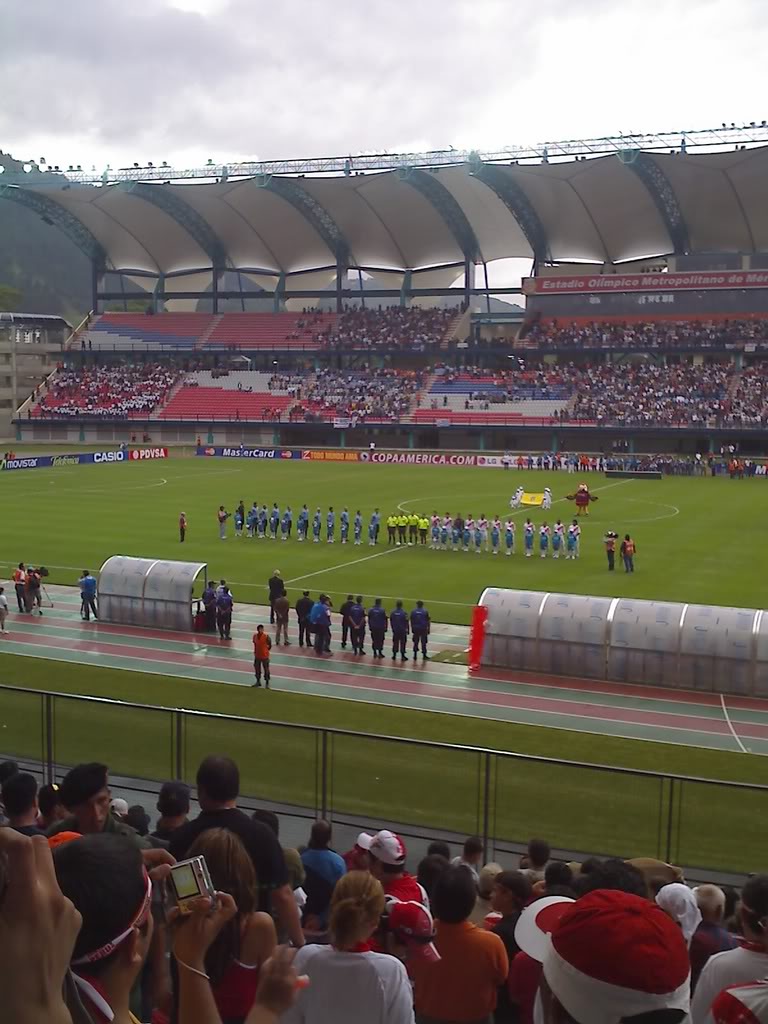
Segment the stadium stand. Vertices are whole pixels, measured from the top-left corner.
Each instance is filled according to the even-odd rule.
[[[204,350],[214,350],[224,347],[232,347],[240,349],[315,349],[320,347],[320,334],[333,330],[337,320],[337,313],[308,312],[304,313],[229,313],[218,316],[209,335],[201,345]]]
[[[349,417],[358,422],[375,420],[386,421],[402,420],[409,415],[412,402],[425,382],[422,372],[410,372],[387,369],[351,371],[336,371],[326,368],[308,381],[302,390],[301,401],[291,412],[292,420],[325,420],[341,416]]]
[[[768,913],[768,875],[750,875],[741,890],[709,883],[691,889],[681,868],[654,858],[586,858],[581,864],[558,859],[548,841],[533,838],[522,855],[499,851],[503,863],[488,863],[483,842],[476,835],[455,846],[435,840],[419,862],[400,837],[388,828],[361,835],[342,859],[331,847],[332,825],[317,820],[302,854],[280,841],[280,818],[264,808],[249,815],[237,807],[240,777],[236,763],[225,756],[208,756],[199,765],[196,787],[206,806],[197,817],[190,807],[189,787],[174,781],[162,785],[156,825],[140,804],[93,814],[92,797],[109,793],[108,767],[97,763],[75,765],[61,780],[60,791],[68,816],[48,822],[37,816],[37,780],[12,762],[3,763],[2,803],[9,820],[0,829],[0,855],[19,898],[3,903],[4,926],[25,941],[7,943],[0,970],[8,1019],[30,1024],[41,1018],[29,1011],[30,995],[45,987],[47,1019],[69,1019],[68,1010],[127,1001],[147,957],[162,976],[144,990],[141,1020],[192,1019],[179,1009],[204,996],[215,1004],[204,1019],[281,1024],[326,1020],[345,1024],[370,1019],[389,1024],[532,1021],[539,983],[545,973],[550,992],[577,1006],[574,1023],[647,1019],[682,1024],[690,1007],[692,1024],[762,1021],[765,1015],[719,1014],[724,1001],[744,999],[745,988],[726,990],[764,977],[768,966],[768,942],[759,921]],[[212,911],[203,903],[193,913],[232,919],[237,942],[216,926],[155,929],[155,957],[148,938],[131,958],[121,956],[120,945],[150,898],[146,869],[161,859],[160,846],[177,859],[204,854],[216,889],[227,895],[227,909]],[[87,955],[99,941],[109,951],[100,960],[97,991],[87,980],[93,969]],[[277,925],[301,949],[293,956],[277,955]],[[307,897],[323,879],[323,921]],[[75,986],[63,985],[66,969],[85,977]],[[32,944],[49,952],[32,963],[27,952]],[[546,933],[532,922],[547,907]],[[171,983],[166,954],[180,962]],[[248,970],[239,962],[241,943],[249,950]],[[48,834],[52,853],[33,836]],[[385,924],[381,916],[387,900],[392,901]],[[297,984],[297,974],[308,974],[309,983]]]
[[[650,349],[681,348],[705,349],[768,344],[768,320],[759,318],[751,319],[708,318],[704,320],[655,319],[622,317],[621,319],[595,321],[579,319],[564,323],[554,319],[538,320],[523,329],[521,337],[528,347],[575,349],[588,348],[646,351]]]
[[[206,335],[214,320],[211,315],[198,313],[166,313],[155,315],[128,313],[106,313],[91,319],[86,328],[79,336],[81,348],[100,350],[118,350],[135,349],[142,345],[152,348],[167,346],[183,349],[194,349]]]
[[[165,401],[180,378],[180,371],[171,367],[149,364],[141,367],[119,366],[86,368],[79,370],[60,370],[49,386],[47,392],[32,411],[32,416],[39,418],[71,418],[90,416],[113,419],[146,417]]]
[[[318,335],[322,346],[333,349],[407,349],[417,352],[423,352],[441,346],[451,328],[460,315],[456,309],[423,309],[417,306],[407,307],[396,306],[385,309],[350,309],[340,315],[337,322]]]

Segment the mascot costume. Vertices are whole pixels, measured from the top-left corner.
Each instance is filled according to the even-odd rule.
[[[574,501],[576,506],[576,513],[577,517],[589,515],[589,504],[598,500],[597,496],[591,493],[587,484],[583,483],[579,485],[577,492],[566,496],[567,500]]]

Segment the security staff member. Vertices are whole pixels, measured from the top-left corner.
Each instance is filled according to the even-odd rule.
[[[342,621],[342,635],[341,648],[346,649],[349,633],[349,623],[348,614],[354,602],[354,598],[352,594],[348,594],[345,602],[343,602],[339,609]]]
[[[418,540],[418,531],[420,518],[418,514],[413,513],[408,516],[409,536],[408,542],[410,546],[416,544]]]
[[[429,613],[424,607],[423,601],[419,600],[410,615],[410,623],[413,642],[413,655],[415,660],[417,656],[419,646],[421,646],[422,658],[429,661],[429,656],[427,653],[427,641],[431,626],[431,621]]]
[[[298,621],[299,646],[311,646],[309,622],[309,616],[314,603],[309,596],[309,591],[304,591],[302,597],[296,602],[295,609]]]
[[[364,643],[365,637],[366,615],[362,603],[362,596],[357,596],[348,613],[350,637],[354,654],[360,655],[364,655]]]
[[[404,609],[402,600],[396,601],[396,607],[390,615],[390,624],[392,631],[392,640],[393,644],[392,655],[392,660],[396,659],[398,652],[402,661],[408,660],[405,651],[406,643],[409,631],[409,622],[407,613]]]
[[[395,515],[389,515],[387,519],[388,541],[388,546],[394,546],[396,543],[396,534],[398,522],[398,517]]]
[[[380,598],[376,598],[373,607],[368,610],[368,624],[371,635],[373,650],[373,657],[384,658],[383,645],[387,629],[387,614],[385,610],[382,606]]]
[[[423,546],[427,544],[427,537],[430,525],[430,521],[428,517],[420,517],[418,526],[420,542]]]
[[[398,546],[401,546],[407,543],[406,533],[409,522],[409,515],[402,513],[397,517],[398,529]]]

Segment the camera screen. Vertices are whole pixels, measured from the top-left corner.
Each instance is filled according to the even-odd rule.
[[[172,876],[174,885],[178,899],[187,899],[199,895],[200,891],[196,877],[191,865],[186,865],[172,869]]]

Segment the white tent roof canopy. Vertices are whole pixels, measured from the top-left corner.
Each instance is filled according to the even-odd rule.
[[[587,261],[618,263],[651,253],[698,252],[768,252],[768,196],[763,184],[768,176],[768,146],[730,152],[616,155],[539,164],[471,164],[335,176],[277,176],[204,183],[94,186],[81,184],[18,186],[61,208],[61,219],[76,219],[106,255],[107,270],[155,275],[194,272],[216,266],[278,275],[319,270],[338,264],[399,272],[463,262],[535,257],[542,261]]]

